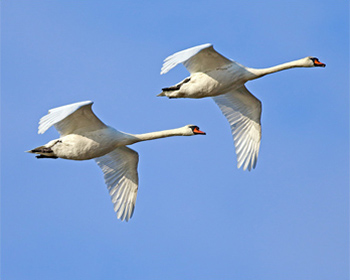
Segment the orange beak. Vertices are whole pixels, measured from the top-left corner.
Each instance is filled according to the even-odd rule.
[[[206,133],[202,131],[201,131],[197,128],[196,127],[193,131],[197,134],[207,135],[206,134]]]
[[[316,66],[324,67],[327,65],[317,60],[315,60],[314,63]]]

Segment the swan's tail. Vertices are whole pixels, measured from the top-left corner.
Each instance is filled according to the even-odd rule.
[[[179,83],[173,86],[168,87],[164,88],[162,88],[162,92],[156,96],[166,96],[170,98],[178,98],[183,97],[183,93],[179,94],[181,93],[179,91],[182,85],[189,82],[191,79],[189,78],[187,78],[185,79]]]
[[[54,153],[50,147],[41,146],[34,149],[25,152],[37,154],[39,155],[35,157],[37,158],[51,158],[55,159],[58,158],[58,157],[54,155]]]
[[[157,95],[157,97],[162,96],[166,96],[171,97],[174,93],[172,92],[179,90],[181,85],[176,85],[174,86],[169,87],[165,88],[162,88],[162,92],[161,93]]]

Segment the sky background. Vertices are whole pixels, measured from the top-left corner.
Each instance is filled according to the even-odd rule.
[[[3,0],[1,4],[1,275],[3,280],[74,279],[267,279],[349,280],[349,1],[259,1],[110,1],[71,1]],[[94,100],[93,110],[102,121],[119,130],[131,133],[142,133],[179,127],[188,124],[197,124],[208,135],[192,137],[175,137],[136,144],[132,146],[140,155],[139,172],[140,184],[134,217],[127,223],[117,219],[100,170],[95,161],[39,160],[24,152],[59,137],[53,127],[43,135],[37,135],[38,120],[51,108],[85,100]],[[247,88],[262,101],[262,140],[257,168],[250,172],[236,168],[236,157],[229,125],[219,109],[210,98],[198,100],[184,99],[172,100],[156,97],[162,87],[171,86],[185,78],[189,74],[181,64],[162,77],[160,71],[163,59],[174,52],[204,43],[212,43],[218,52],[249,67],[266,67],[308,56],[315,56],[327,64],[326,68],[294,69],[275,74],[247,83]]]

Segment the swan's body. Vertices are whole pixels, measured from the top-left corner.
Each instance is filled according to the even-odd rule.
[[[64,106],[49,110],[49,114],[40,119],[38,133],[42,134],[50,127],[54,125],[62,137],[27,152],[38,154],[37,158],[60,158],[74,160],[84,160],[95,159],[97,163],[101,168],[104,174],[105,180],[114,204],[114,209],[119,219],[128,221],[132,217],[136,200],[138,185],[138,175],[137,171],[138,159],[138,153],[131,149],[126,147],[137,142],[173,136],[189,136],[199,134],[206,134],[194,125],[188,125],[181,128],[149,133],[134,135],[118,131],[113,128],[106,125],[99,120],[93,112],[91,108],[93,102],[89,101],[85,101]]]
[[[238,164],[239,169],[242,165],[244,170],[250,170],[256,166],[259,151],[261,136],[261,102],[247,90],[244,84],[249,80],[253,80],[266,75],[287,69],[298,67],[313,67],[318,66],[325,67],[325,64],[319,62],[317,58],[311,57],[307,57],[297,60],[272,67],[263,69],[257,69],[246,67],[232,60],[228,59],[215,51],[211,44],[205,44],[178,52],[166,58],[160,73],[164,74],[180,63],[184,64],[191,75],[176,85],[166,88],[157,96],[166,96],[170,98],[195,98],[212,97],[230,123],[231,129],[235,144]]]

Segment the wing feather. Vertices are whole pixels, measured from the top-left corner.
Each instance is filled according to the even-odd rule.
[[[91,107],[93,103],[92,101],[84,101],[59,107],[49,110],[49,113],[40,119],[39,124],[38,133],[42,134],[53,125],[54,125],[58,132],[63,136],[76,132],[80,130],[85,131],[92,131],[100,129],[107,127],[103,122],[99,120],[92,110]]]
[[[222,95],[213,97],[213,98],[230,124],[236,150],[237,158],[237,167],[239,168],[243,166],[243,170],[255,168],[257,161],[260,146],[261,134],[261,102],[247,90],[245,86],[240,87],[240,88]]]
[[[214,50],[213,45],[207,43],[180,51],[173,54],[169,56],[165,59],[161,71],[161,75],[166,73],[180,63],[183,63],[184,65],[190,73],[201,72],[205,72],[232,63],[232,61],[223,56]]]
[[[137,169],[139,157],[137,152],[127,147],[119,147],[106,155],[95,159],[96,162],[103,171],[105,182],[107,186],[118,219],[124,220],[128,221],[132,216],[134,211],[137,196],[138,186],[138,176]]]

